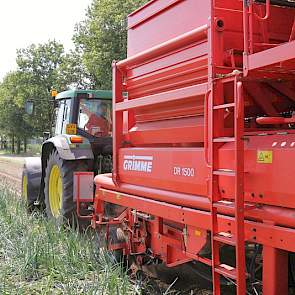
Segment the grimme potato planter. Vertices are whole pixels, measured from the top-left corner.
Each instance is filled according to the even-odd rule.
[[[94,214],[80,217],[90,219],[94,228],[100,230],[106,227],[108,247],[130,257],[140,266],[148,262],[161,262],[170,267],[192,262],[207,265],[212,278],[214,294],[222,294],[222,282],[229,281],[236,286],[236,294],[243,294],[287,295],[294,279],[295,225],[295,189],[294,185],[295,165],[295,114],[295,5],[295,1],[211,0],[153,0],[128,16],[128,58],[113,64],[113,173],[95,176]],[[85,173],[75,173],[77,208],[93,199],[85,195]]]

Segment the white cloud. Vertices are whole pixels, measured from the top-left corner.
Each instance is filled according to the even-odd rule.
[[[71,38],[73,34],[75,24],[84,19],[87,7],[91,4],[91,0],[8,0],[0,0],[0,9],[1,13],[0,20],[0,36],[1,40],[0,51],[0,81],[7,72],[16,68],[15,61],[17,49],[26,47],[33,43],[43,43],[50,39],[54,39],[64,44],[65,48],[68,49],[72,47],[72,43]]]

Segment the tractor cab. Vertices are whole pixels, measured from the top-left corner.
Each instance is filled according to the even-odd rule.
[[[112,121],[111,117],[112,107],[112,91],[80,90],[70,90],[60,93],[55,97],[56,103],[56,121],[54,134],[57,135],[70,133],[71,135],[74,133],[85,137],[93,141],[95,138],[102,137],[111,137],[112,131]]]
[[[75,147],[75,144],[80,147],[86,144],[90,144],[93,154],[96,172],[108,172],[111,168],[108,166],[111,164],[110,157],[112,153],[112,91],[96,90],[69,90],[56,95],[55,99],[56,111],[56,120],[53,135],[67,137],[72,144],[69,146]]]

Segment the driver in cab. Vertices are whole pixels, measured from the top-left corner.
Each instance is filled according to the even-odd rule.
[[[84,129],[94,136],[101,137],[105,136],[109,136],[111,131],[111,124],[107,118],[108,112],[108,108],[106,104],[105,103],[101,103],[97,108],[95,112],[91,112],[85,105],[81,105],[82,112],[87,115],[89,119],[85,125]]]

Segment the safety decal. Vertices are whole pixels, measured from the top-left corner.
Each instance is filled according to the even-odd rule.
[[[270,164],[272,164],[273,160],[273,152],[271,151],[257,151],[257,163]]]

